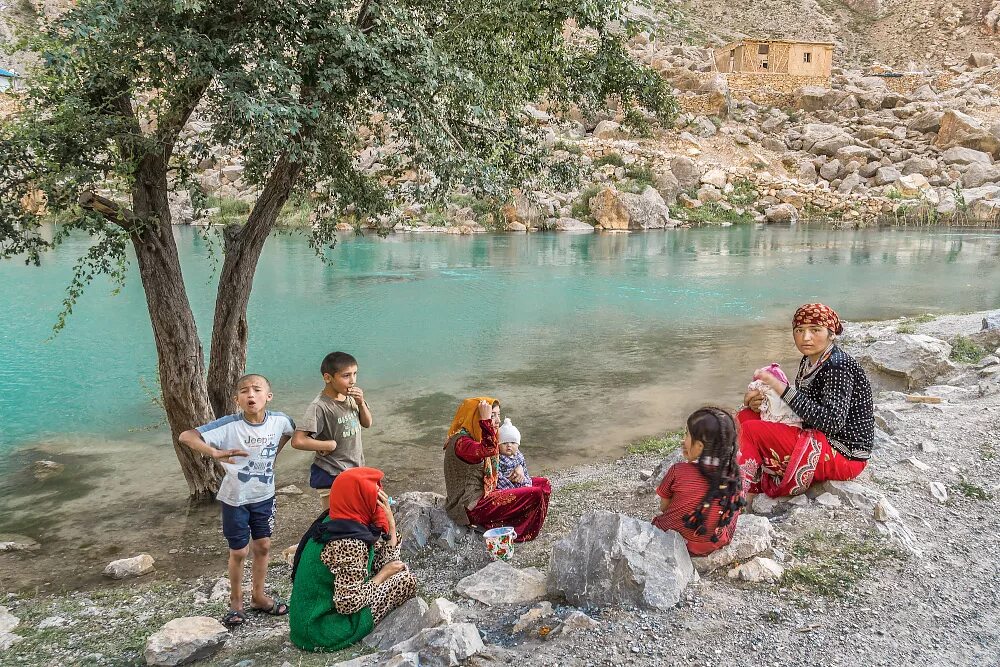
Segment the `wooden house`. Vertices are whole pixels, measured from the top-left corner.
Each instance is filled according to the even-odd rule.
[[[834,44],[830,42],[817,42],[774,39],[747,39],[739,42],[733,42],[715,50],[715,65],[719,72],[732,73],[783,74],[798,76],[831,77]]]

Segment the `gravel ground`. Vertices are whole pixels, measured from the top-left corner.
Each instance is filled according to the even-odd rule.
[[[888,430],[860,481],[886,496],[914,534],[922,554],[914,557],[879,533],[870,517],[849,506],[831,509],[815,504],[786,505],[771,519],[777,535],[770,556],[784,560],[786,575],[779,584],[742,583],[728,579],[724,568],[691,585],[677,608],[662,612],[625,608],[583,609],[601,623],[597,628],[543,641],[535,630],[513,636],[511,626],[530,605],[490,607],[456,597],[454,583],[488,563],[485,550],[474,540],[454,551],[427,550],[408,560],[425,598],[448,597],[461,605],[460,619],[475,622],[494,650],[469,664],[586,665],[875,665],[1000,665],[1000,518],[1000,391],[980,397],[976,391],[932,405],[906,402],[900,394],[884,393],[877,398],[877,410]],[[2,665],[140,664],[144,638],[171,618],[184,615],[221,616],[225,603],[208,600],[216,577],[148,582],[137,580],[104,589],[40,596],[10,594],[0,602],[22,621],[15,632],[24,638],[0,656]],[[639,444],[635,452],[609,464],[577,467],[552,476],[554,491],[545,530],[536,542],[515,546],[514,566],[546,569],[553,542],[572,530],[584,512],[598,508],[649,519],[656,503],[646,477],[677,439],[667,438]],[[235,632],[224,650],[204,664],[233,666],[328,665],[366,652],[362,647],[329,655],[303,654],[288,643],[285,620],[253,614],[247,626]],[[981,313],[916,323],[904,320],[856,326],[849,339],[893,336],[900,325],[946,338],[978,331]],[[289,593],[288,566],[275,559],[268,581],[279,594]],[[929,482],[941,482],[949,497],[943,504],[930,494]],[[312,503],[302,499],[302,518],[313,513]]]

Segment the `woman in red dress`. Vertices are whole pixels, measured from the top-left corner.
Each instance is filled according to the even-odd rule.
[[[532,486],[505,490],[497,490],[499,455],[497,432],[500,422],[500,402],[488,397],[467,398],[459,407],[452,422],[444,448],[444,475],[447,489],[446,510],[450,518],[460,525],[476,525],[487,528],[512,526],[516,533],[515,542],[533,541],[538,535],[546,517],[551,488],[547,479],[538,477],[532,478]]]
[[[836,337],[844,331],[837,312],[823,304],[813,303],[801,306],[793,316],[792,329],[795,345],[803,355],[793,384],[787,384],[765,370],[756,371],[755,379],[763,381],[802,419],[802,428],[762,420],[759,413],[763,395],[759,390],[748,391],[744,399],[745,408],[738,413],[740,451],[738,460],[743,474],[747,503],[760,491],[771,497],[792,496],[805,492],[811,484],[829,480],[851,480],[862,472],[871,454],[875,429],[871,386],[861,366],[836,344]]]

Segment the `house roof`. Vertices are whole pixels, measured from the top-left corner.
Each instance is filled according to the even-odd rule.
[[[20,78],[20,75],[14,72],[1,68],[0,69],[0,77],[11,78]]]
[[[770,43],[793,44],[815,45],[826,46],[835,46],[835,42],[825,41],[795,40],[783,39],[759,38],[746,38],[744,39],[731,42],[719,48],[719,50],[726,49],[730,49],[735,46],[742,45],[748,43]]]

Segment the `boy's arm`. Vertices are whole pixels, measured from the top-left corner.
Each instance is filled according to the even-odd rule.
[[[279,454],[285,445],[292,437],[292,435],[283,435],[280,439],[276,455]]]
[[[318,440],[310,436],[307,432],[300,430],[296,430],[291,437],[291,446],[295,449],[299,450],[326,453],[333,452],[337,446],[336,440]]]
[[[180,443],[185,445],[197,452],[224,463],[231,463],[233,457],[243,456],[244,457],[250,455],[247,451],[240,449],[232,449],[224,450],[215,448],[208,444],[203,438],[201,433],[196,429],[190,429],[181,433],[178,439]]]
[[[358,409],[360,425],[364,428],[370,428],[373,423],[373,419],[372,414],[365,400],[363,390],[358,386],[350,388],[348,395],[352,397]]]

